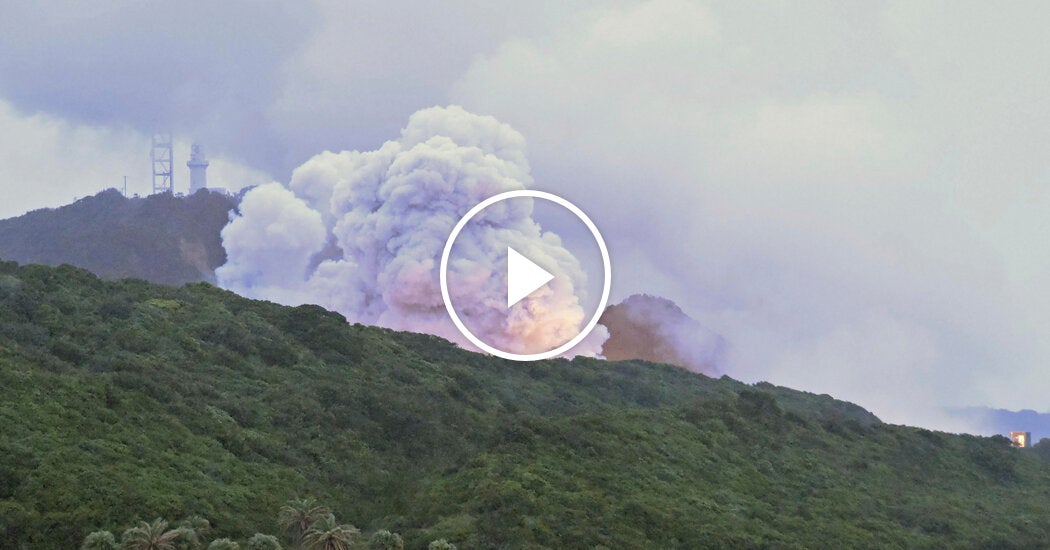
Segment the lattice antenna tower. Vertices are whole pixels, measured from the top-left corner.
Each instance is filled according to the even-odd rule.
[[[153,135],[151,155],[153,171],[153,194],[166,193],[172,194],[174,190],[173,175],[173,150],[172,135],[168,133],[158,133]]]

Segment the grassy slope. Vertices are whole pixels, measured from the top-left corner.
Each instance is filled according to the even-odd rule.
[[[71,548],[91,529],[118,530],[138,519],[204,514],[222,535],[236,537],[276,530],[273,517],[281,502],[297,494],[312,494],[331,505],[339,518],[367,530],[385,528],[401,532],[412,549],[444,536],[462,547],[800,547],[1030,547],[1050,541],[1050,468],[1035,457],[1010,449],[1003,438],[958,436],[882,424],[860,408],[820,396],[765,385],[751,386],[648,363],[553,360],[522,365],[467,352],[435,337],[346,324],[341,317],[312,306],[293,308],[246,300],[202,283],[176,289],[135,281],[105,282],[80,269],[8,265],[0,268],[0,547]]]

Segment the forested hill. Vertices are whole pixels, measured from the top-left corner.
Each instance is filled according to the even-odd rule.
[[[36,210],[19,217],[0,221],[0,258],[21,262],[51,265],[69,264],[85,268],[105,278],[139,278],[162,284],[180,285],[188,282],[214,281],[214,269],[226,262],[219,232],[227,224],[229,212],[236,206],[236,199],[219,193],[201,191],[189,197],[176,197],[166,194],[130,199],[111,189],[56,209]]]
[[[137,521],[202,515],[211,522],[213,535],[243,541],[256,532],[279,534],[274,513],[290,497],[309,495],[330,506],[339,518],[368,534],[381,528],[401,533],[413,550],[442,537],[462,548],[671,548],[1042,547],[1050,537],[1050,468],[997,438],[958,436],[884,424],[857,406],[789,389],[710,378],[665,365],[580,359],[516,363],[464,351],[439,338],[350,324],[336,314],[311,306],[292,308],[244,299],[201,282],[177,289],[133,280],[108,283],[78,268],[0,265],[0,548],[77,548],[87,533],[104,528],[117,533]]]

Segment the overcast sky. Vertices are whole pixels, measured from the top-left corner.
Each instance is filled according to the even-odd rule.
[[[982,405],[1046,410],[1050,379],[1050,173],[1050,47],[1045,39],[1050,13],[1042,3],[926,2],[765,2],[759,11],[734,2],[645,1],[641,2],[290,2],[286,8],[252,2],[107,3],[87,8],[81,2],[5,3],[0,35],[0,217],[64,203],[128,179],[131,193],[149,190],[149,133],[168,128],[179,138],[177,185],[188,185],[188,143],[200,139],[213,160],[210,181],[229,187],[288,180],[291,170],[322,150],[376,149],[421,108],[452,103],[506,122],[525,135],[536,188],[562,194],[585,209],[605,234],[614,258],[614,300],[640,291],[665,295],[730,342],[728,374],[746,381],[764,380],[855,401],[889,421],[962,429],[937,411],[944,406]]]

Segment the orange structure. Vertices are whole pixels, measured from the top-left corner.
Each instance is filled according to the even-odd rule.
[[[1009,434],[1011,440],[1014,447],[1023,448],[1031,447],[1031,433],[1029,432],[1014,431]]]

